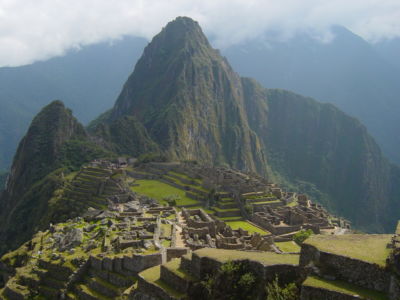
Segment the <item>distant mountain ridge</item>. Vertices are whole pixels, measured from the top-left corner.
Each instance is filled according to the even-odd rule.
[[[111,44],[103,43],[85,47],[78,51],[70,51],[65,56],[53,58],[49,60],[15,68],[0,68],[0,170],[7,170],[10,166],[19,141],[22,137],[34,115],[44,106],[54,99],[62,99],[72,109],[79,120],[84,123],[88,123],[92,119],[111,107],[121,88],[124,81],[129,74],[147,42],[144,38],[126,37]]]
[[[400,163],[399,152],[400,138],[398,134],[399,92],[398,74],[400,69],[398,53],[399,45],[398,40],[382,41],[373,45],[369,44],[343,27],[336,26],[333,31],[336,37],[332,43],[323,44],[306,34],[299,34],[284,43],[272,40],[267,36],[223,49],[221,53],[227,57],[236,71],[243,76],[253,77],[266,87],[288,89],[317,99],[321,101],[333,103],[346,112],[360,119],[376,139],[386,155],[394,162]],[[75,111],[77,118],[85,123],[112,106],[124,81],[131,72],[147,41],[140,38],[126,38],[114,41],[112,45],[105,43],[85,47],[77,52],[69,52],[65,56],[16,68],[0,68],[0,171],[8,169],[19,140],[27,128],[32,117],[46,104],[53,99],[60,98]]]
[[[273,40],[266,35],[223,50],[223,54],[227,57],[236,71],[243,76],[247,76],[257,79],[264,87],[287,89],[326,102],[334,104],[347,113],[359,119],[378,142],[386,155],[395,163],[400,164],[400,137],[398,133],[400,129],[400,122],[398,116],[400,112],[400,67],[394,63],[396,55],[396,41],[389,42],[372,45],[343,27],[337,25],[331,29],[335,39],[328,43],[322,43],[305,33],[300,33],[288,40],[282,41]]]

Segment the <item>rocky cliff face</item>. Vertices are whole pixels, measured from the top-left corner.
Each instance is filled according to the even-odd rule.
[[[303,182],[312,187],[331,208],[349,218],[358,226],[374,231],[391,230],[396,217],[387,218],[389,205],[400,200],[392,193],[398,179],[393,179],[398,168],[389,164],[363,125],[355,119],[348,116],[332,105],[320,103],[308,98],[282,90],[265,89],[253,80],[240,78],[232,69],[229,64],[216,50],[212,49],[197,23],[188,18],[178,18],[163,29],[146,48],[133,73],[127,81],[105,124],[114,124],[126,116],[132,116],[141,123],[149,136],[170,159],[189,160],[219,164],[225,163],[240,169],[255,171],[296,186]],[[121,136],[120,140],[113,139],[116,144],[126,143]]]
[[[357,225],[369,230],[380,231],[393,227],[396,217],[387,225],[382,225],[387,222],[388,209],[391,205],[394,194],[390,190],[390,186],[394,180],[391,171],[399,169],[391,164],[383,156],[379,147],[363,125],[357,120],[348,116],[332,105],[319,103],[314,100],[284,90],[262,89],[254,80],[242,79],[246,88],[247,110],[249,114],[250,126],[258,135],[263,142],[271,168],[292,183],[305,181],[313,184],[321,192],[327,195],[328,205],[341,215],[350,219]],[[259,101],[261,93],[264,101]]]
[[[146,48],[133,73],[126,83],[113,109],[109,121],[113,125],[126,115],[133,116],[142,123],[151,138],[170,159],[193,160],[219,164],[225,163],[241,169],[264,173],[266,161],[258,138],[248,125],[246,113],[243,104],[244,100],[240,77],[235,73],[227,62],[216,50],[212,49],[198,24],[189,18],[180,17],[166,26],[152,41]]]

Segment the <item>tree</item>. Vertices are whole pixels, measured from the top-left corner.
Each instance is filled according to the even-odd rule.
[[[296,283],[291,283],[282,287],[279,284],[278,276],[276,276],[274,281],[268,284],[266,288],[267,296],[266,300],[295,300],[299,299],[298,295],[299,295],[298,287],[294,284]]]

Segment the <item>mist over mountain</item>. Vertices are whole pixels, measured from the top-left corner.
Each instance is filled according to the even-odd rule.
[[[394,38],[396,39],[383,40],[373,44],[375,50],[385,59],[390,63],[395,66],[399,68],[400,68],[400,59],[399,55],[400,51],[400,38]]]
[[[63,56],[25,66],[12,68],[0,68],[0,170],[9,168],[18,143],[27,129],[32,118],[43,106],[55,99],[62,99],[73,110],[80,121],[86,123],[107,109],[111,107],[121,88],[124,81],[129,74],[147,42],[146,39],[127,37],[112,44],[106,43],[85,47],[79,51],[72,51]]]
[[[334,39],[328,43],[323,43],[307,34],[299,34],[287,41],[280,42],[267,37],[263,39],[251,40],[224,50],[223,54],[227,57],[239,74],[256,78],[264,87],[276,87],[291,90],[315,98],[320,101],[332,103],[347,113],[358,118],[367,128],[381,146],[385,154],[396,163],[400,163],[400,134],[399,136],[400,125],[398,116],[400,112],[400,69],[393,63],[400,52],[390,51],[388,42],[386,60],[375,50],[373,46],[343,27],[338,26],[333,28]]]

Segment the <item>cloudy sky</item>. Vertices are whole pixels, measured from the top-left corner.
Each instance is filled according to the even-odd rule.
[[[16,66],[61,55],[67,50],[102,41],[117,39],[125,35],[133,35],[145,37],[149,39],[155,34],[169,21],[180,15],[190,16],[198,21],[208,35],[213,37],[214,44],[220,48],[256,37],[266,31],[272,31],[279,34],[281,38],[287,38],[297,31],[309,30],[326,42],[330,39],[329,26],[337,24],[342,25],[370,41],[400,37],[400,0],[118,0],[114,1],[106,0],[0,0],[0,66]]]

